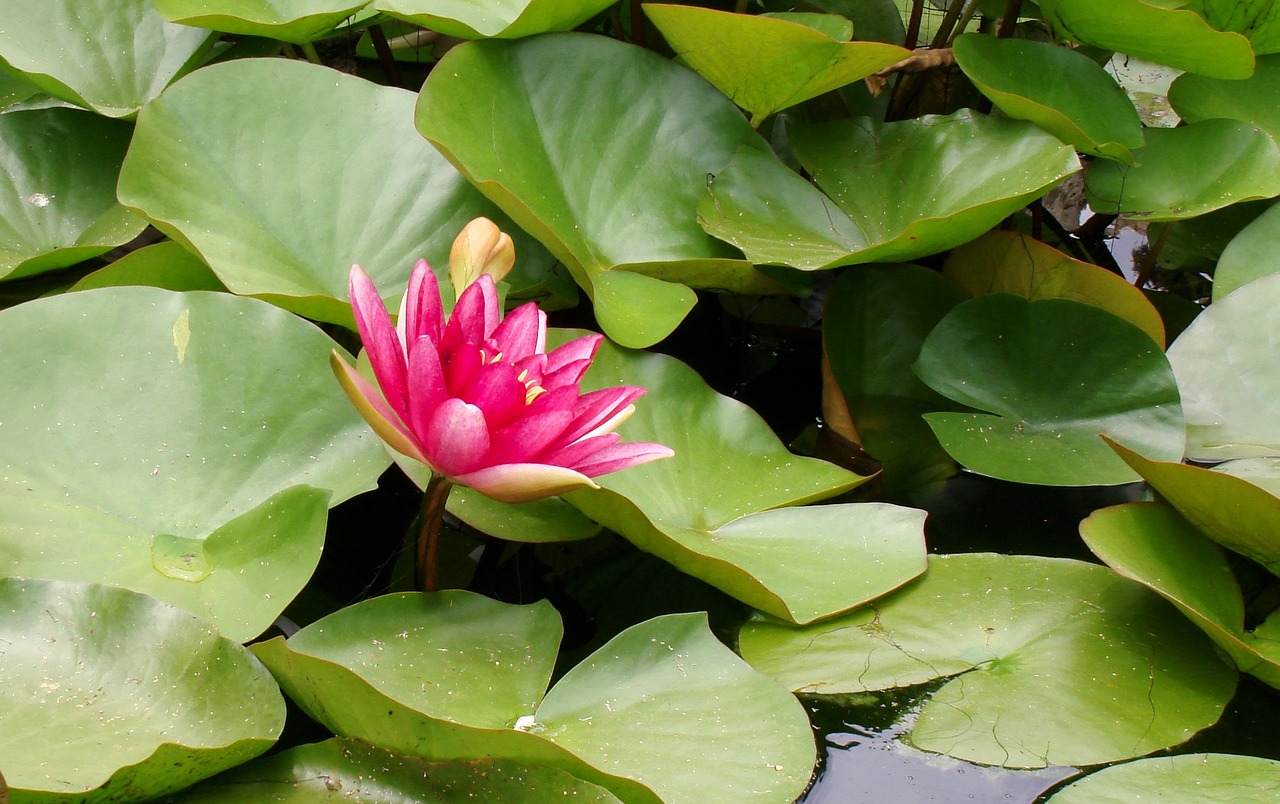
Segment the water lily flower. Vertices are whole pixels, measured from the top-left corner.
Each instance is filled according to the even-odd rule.
[[[504,502],[525,502],[585,487],[597,487],[592,478],[674,454],[668,447],[651,443],[622,443],[614,431],[634,410],[633,402],[644,393],[644,388],[627,386],[580,393],[578,385],[603,339],[599,334],[587,335],[546,352],[546,314],[529,302],[503,318],[493,275],[482,272],[464,289],[447,321],[443,313],[437,282],[425,259],[415,264],[397,322],[394,326],[375,286],[359,266],[351,267],[349,288],[356,323],[377,380],[376,388],[335,352],[330,360],[341,384],[369,424],[393,449],[429,466],[436,475]]]

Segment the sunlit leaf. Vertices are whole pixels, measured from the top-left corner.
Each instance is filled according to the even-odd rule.
[[[952,251],[944,267],[944,275],[965,289],[972,296],[994,293],[1011,293],[1032,300],[1056,298],[1074,300],[1100,308],[1140,328],[1163,348],[1165,341],[1164,326],[1159,314],[1142,293],[1121,276],[1098,266],[1077,260],[1027,235],[1010,231],[994,230]]]
[[[1245,122],[1222,119],[1212,119],[1173,129],[1146,129],[1146,145],[1133,153],[1138,165],[1134,167],[1111,161],[1095,162],[1087,173],[1088,202],[1095,211],[1124,215],[1136,220],[1167,221],[1193,217],[1243,201],[1270,197],[1280,194],[1280,148],[1267,132]]]
[[[200,290],[223,291],[227,290],[209,267],[197,257],[177,243],[166,241],[142,248],[86,276],[73,286],[72,290],[88,290],[98,288],[136,285],[155,287],[178,291]]]
[[[610,0],[373,0],[373,7],[394,17],[412,22],[434,31],[466,39],[494,37],[516,39],[546,32],[572,30],[612,4]]]
[[[39,109],[0,114],[0,227],[0,277],[16,278],[62,268],[105,252],[135,237],[145,226],[145,222],[116,203],[115,185],[131,132],[130,126],[85,112],[62,108]]]
[[[592,298],[597,319],[610,338],[629,347],[647,347],[669,334],[692,307],[695,297],[686,285],[742,292],[777,292],[781,290],[731,248],[704,233],[693,214],[710,174],[720,172],[738,146],[766,155],[770,151],[730,101],[693,73],[644,49],[585,34],[555,34],[517,42],[483,41],[459,45],[440,62],[423,89],[416,113],[418,129],[485,193],[560,259]]]
[[[327,506],[372,488],[389,459],[333,379],[326,361],[335,344],[311,324],[259,301],[209,293],[175,293],[149,288],[102,289],[42,299],[0,312],[0,371],[24,381],[0,384],[0,538],[0,574],[112,583],[140,591],[213,619],[228,636],[244,641],[266,628],[311,576],[323,544]]]
[[[167,21],[232,33],[276,39],[299,44],[308,43],[330,32],[339,24],[367,5],[368,0],[255,0],[247,3],[242,0],[153,0],[156,9]]]
[[[1219,302],[1228,294],[1254,280],[1280,271],[1280,260],[1276,259],[1275,243],[1280,242],[1280,205],[1274,205],[1241,230],[1223,249],[1213,274],[1212,298],[1215,304]]]
[[[1254,55],[1248,39],[1239,34],[1216,31],[1196,12],[1178,6],[1183,3],[1165,3],[1157,0],[1039,0],[1040,9],[1057,34],[1079,42],[1111,50],[1207,76],[1228,79],[1246,79],[1253,71]]]
[[[233,293],[259,296],[311,318],[353,326],[347,293],[349,267],[357,262],[390,295],[403,289],[415,260],[426,257],[443,275],[452,241],[470,219],[484,214],[514,235],[520,264],[543,265],[551,258],[477,193],[412,127],[413,94],[307,63],[280,59],[246,59],[212,65],[185,78],[143,111],[120,177],[119,198],[202,258]],[[518,272],[507,279],[516,288],[522,287]]]
[[[752,115],[752,126],[758,126],[766,116],[867,76],[911,55],[903,48],[878,42],[854,42],[818,28],[818,17],[835,20],[852,31],[852,26],[842,16],[809,14],[803,17],[785,18],[733,13],[699,7],[645,3],[644,10],[679,58]]]
[[[1133,503],[1097,510],[1080,524],[1081,535],[1092,551],[1116,571],[1148,587],[1174,604],[1231,656],[1241,671],[1251,673],[1272,686],[1280,687],[1280,643],[1259,638],[1245,631],[1245,610],[1241,591],[1220,548],[1169,507],[1156,503]]]
[[[1169,99],[1180,116],[1189,123],[1216,118],[1225,118],[1249,122],[1267,130],[1275,136],[1280,137],[1280,55],[1259,57],[1254,75],[1241,80],[1218,79],[1188,73],[1177,78],[1170,87]]]
[[[281,733],[286,711],[277,687],[259,663],[204,620],[140,594],[107,586],[0,578],[0,643],[5,650],[0,670],[0,748],[6,781],[16,801],[66,801],[93,802],[149,800],[244,762],[266,750]]]
[[[1146,333],[1129,323],[1089,305],[1063,299],[1028,300],[1009,294],[989,294],[966,302],[953,309],[927,337],[914,370],[927,385],[947,397],[982,413],[929,413],[924,416],[952,457],[976,472],[1017,482],[1069,486],[1120,484],[1137,480],[1135,473],[1113,455],[1098,434],[1107,433],[1169,461],[1182,458],[1183,422],[1177,385],[1165,355]]]
[[[1264,800],[1280,795],[1280,761],[1245,755],[1198,753],[1147,758],[1102,769],[1073,782],[1051,796],[1045,804],[1097,804],[1136,801],[1154,792],[1162,799],[1199,804],[1238,804],[1243,794]]]
[[[823,192],[818,191],[771,156],[744,147],[725,170],[718,172],[698,208],[699,221],[707,231],[740,247],[752,261],[811,269],[884,260],[901,261],[936,253],[973,239],[1080,167],[1073,149],[1028,122],[983,116],[964,110],[952,115],[882,124],[865,118],[787,127],[797,157]],[[1001,164],[1000,171],[985,170],[982,165]]]
[[[0,64],[21,74],[22,78],[50,94],[110,117],[132,117],[142,105],[159,95],[174,79],[197,66],[214,37],[211,31],[164,22],[149,0],[7,0],[5,24],[0,29]]]
[[[1143,145],[1141,123],[1133,105],[1119,86],[1097,63],[1079,52],[1049,43],[1014,38],[1002,39],[987,35],[967,34],[956,39],[953,48],[957,63],[984,94],[1008,116],[1031,121],[1081,151],[1132,163],[1131,150]]]
[[[547,602],[517,608],[466,592],[391,595],[351,606],[300,631],[287,642],[278,638],[253,647],[294,700],[333,731],[431,760],[497,758],[564,769],[629,801],[697,801],[728,794],[736,801],[791,800],[803,790],[814,758],[807,719],[798,703],[784,690],[751,669],[710,634],[704,615],[675,615],[654,619],[625,631],[564,676],[544,698],[560,635],[559,617]]]
[[[872,691],[950,678],[924,705],[909,737],[914,746],[985,764],[1024,767],[1097,764],[1138,756],[1182,742],[1217,720],[1235,691],[1236,672],[1218,658],[1209,639],[1159,596],[1103,567],[1064,559],[986,554],[934,556],[923,578],[877,603],[845,616],[800,628],[761,618],[747,624],[740,636],[740,650],[752,665],[795,691],[824,694]]]

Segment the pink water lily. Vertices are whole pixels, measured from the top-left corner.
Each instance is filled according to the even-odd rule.
[[[674,454],[668,447],[651,443],[623,443],[613,430],[630,415],[644,388],[624,386],[580,394],[578,385],[602,341],[600,334],[587,335],[546,353],[546,315],[530,302],[503,318],[493,277],[484,273],[464,289],[447,321],[443,313],[437,282],[425,259],[415,264],[396,326],[372,282],[359,266],[351,267],[349,287],[356,323],[378,384],[376,388],[335,352],[332,361],[337,378],[369,424],[393,449],[429,466],[436,475],[504,502],[524,502],[596,485],[591,478]]]

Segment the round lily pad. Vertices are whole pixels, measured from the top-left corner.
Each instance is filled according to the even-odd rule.
[[[935,412],[924,415],[945,449],[962,464],[979,473],[1017,482],[1064,486],[1115,485],[1138,479],[1098,436],[1104,432],[1168,461],[1182,458],[1183,426],[1177,385],[1165,355],[1148,334],[1129,323],[1092,306],[1064,299],[1030,300],[1004,293],[981,296],[957,306],[937,325],[923,344],[915,370],[925,383],[943,395],[982,413]]]
[[[44,298],[0,312],[0,351],[6,376],[22,379],[0,386],[0,571],[4,575],[112,583],[138,590],[215,620],[228,636],[244,641],[266,628],[311,576],[323,542],[327,507],[373,487],[390,460],[333,379],[326,362],[335,344],[313,325],[261,301],[205,292],[177,293],[151,288],[122,286]]]
[[[1280,762],[1272,759],[1239,755],[1198,753],[1141,759],[1100,770],[1070,784],[1050,797],[1047,804],[1128,804],[1147,800],[1153,795],[1170,804],[1238,804],[1245,800],[1265,801],[1280,796]]]
[[[268,749],[279,735],[285,718],[284,702],[270,676],[243,648],[219,634],[209,622],[140,594],[103,585],[0,578],[0,642],[5,652],[0,667],[0,749],[6,781],[15,800],[93,802],[150,800],[246,761]]]
[[[826,694],[873,691],[949,678],[924,705],[909,737],[914,746],[985,764],[1027,768],[1112,762],[1181,743],[1218,719],[1236,689],[1236,671],[1219,659],[1209,639],[1158,595],[1104,567],[1071,560],[989,554],[931,556],[929,570],[919,581],[854,613],[801,628],[763,618],[747,623],[740,636],[740,652],[755,667],[796,692]]]
[[[155,8],[167,21],[232,33],[281,40],[298,44],[308,43],[330,32],[340,23],[365,7],[369,0],[272,0],[246,3],[241,0],[154,0]]]
[[[496,37],[507,39],[518,39],[546,32],[572,30],[612,4],[610,0],[373,0],[372,7],[393,17],[409,21],[428,29],[465,39]]]
[[[1212,299],[1215,304],[1228,294],[1254,280],[1280,271],[1280,262],[1275,259],[1274,244],[1280,241],[1280,205],[1273,205],[1238,232],[1222,251],[1213,274]]]
[[[1240,80],[1228,80],[1187,73],[1174,80],[1169,89],[1169,99],[1180,116],[1189,122],[1220,118],[1248,121],[1280,137],[1280,55],[1258,57],[1254,75]]]

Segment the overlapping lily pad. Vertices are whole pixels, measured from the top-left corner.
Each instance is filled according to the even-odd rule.
[[[1258,58],[1254,75],[1242,80],[1225,80],[1187,73],[1175,79],[1169,90],[1169,99],[1180,116],[1189,123],[1216,118],[1223,118],[1246,121],[1265,129],[1275,136],[1280,136],[1280,54]]]
[[[1241,591],[1220,548],[1167,506],[1156,503],[1133,503],[1097,510],[1080,524],[1081,536],[1096,555],[1121,574],[1147,586],[1177,606],[1235,661],[1240,670],[1254,675],[1273,686],[1280,687],[1280,642],[1245,631],[1245,608]]]
[[[1211,305],[1184,331],[1169,349],[1169,359],[1181,390],[1187,429],[1187,458],[1212,460],[1280,455],[1280,373],[1275,370],[1273,343],[1280,334],[1280,276],[1272,275],[1257,279]],[[1116,438],[1150,457],[1159,457],[1120,437]]]
[[[966,110],[950,115],[884,124],[866,118],[787,127],[797,157],[823,192],[818,191],[771,156],[744,147],[725,170],[717,172],[698,208],[699,222],[709,232],[738,246],[755,262],[811,269],[884,260],[901,261],[932,254],[971,240],[1079,168],[1074,150],[1029,122],[978,115]],[[1001,164],[999,172],[984,169],[991,162]]]
[[[264,630],[309,579],[323,544],[327,507],[373,487],[389,459],[328,372],[327,355],[336,345],[312,325],[262,302],[222,294],[182,293],[132,287],[103,289],[42,299],[0,312],[0,348],[5,376],[22,380],[0,385],[0,509],[0,574],[110,583],[141,591],[213,619],[227,636],[244,641]]]
[[[710,634],[704,615],[670,615],[629,628],[564,676],[544,697],[560,635],[559,617],[547,602],[517,608],[462,591],[386,596],[349,607],[300,631],[287,642],[278,638],[253,647],[288,692],[310,714],[337,732],[428,759],[494,758],[562,768],[629,801],[698,801],[725,794],[737,801],[791,800],[805,788],[815,754],[804,709],[784,690],[751,669]]]
[[[221,291],[227,290],[206,264],[178,243],[166,241],[139,249],[86,276],[73,286],[72,290],[86,290],[104,287],[133,286],[146,286],[178,291],[202,290]]]
[[[1068,785],[1047,799],[1050,804],[1092,804],[1137,801],[1155,791],[1161,798],[1198,804],[1237,804],[1245,795],[1263,800],[1280,796],[1280,763],[1272,759],[1231,754],[1211,754],[1199,753],[1147,758],[1100,770]]]
[[[1079,52],[1049,43],[1020,39],[1000,39],[989,35],[967,34],[955,39],[953,49],[957,63],[981,91],[1007,115],[1032,122],[1084,152],[1133,163],[1131,150],[1143,145],[1142,127],[1137,112],[1125,93],[1097,63]]]
[[[105,252],[135,237],[145,226],[145,222],[116,203],[115,184],[132,131],[128,125],[72,109],[52,108],[0,114],[0,220],[0,277],[16,278],[65,267]]]
[[[487,41],[468,43],[452,50],[432,73],[421,94],[416,114],[418,129],[474,183],[562,261],[594,301],[597,319],[610,338],[630,347],[650,346],[671,332],[695,302],[690,286],[745,292],[777,292],[781,290],[731,248],[707,235],[697,224],[693,214],[709,175],[720,171],[738,146],[773,159],[768,149],[730,101],[690,71],[641,48],[586,34],[555,34],[517,42]]]
[[[1144,147],[1134,152],[1136,167],[1109,161],[1094,163],[1086,175],[1089,205],[1098,212],[1124,214],[1135,220],[1168,221],[1193,217],[1240,202],[1280,195],[1280,147],[1267,132],[1248,123],[1225,119],[1210,119],[1174,129],[1146,129]]]
[[[51,95],[111,117],[133,117],[142,105],[159,95],[174,79],[200,65],[214,37],[211,31],[168,23],[157,13],[150,0],[8,0],[4,27],[0,29],[0,63]]]
[[[506,760],[485,759],[447,762],[432,762],[375,747],[358,740],[331,739],[321,743],[300,746],[222,774],[174,799],[175,804],[223,804],[228,801],[270,801],[279,804],[313,804],[317,802],[341,802],[353,804],[448,804],[461,800],[529,802],[533,804],[562,801],[569,796],[576,801],[610,804],[619,800],[603,788],[577,778],[558,768],[529,766]]]
[[[1134,472],[1113,454],[1098,435],[1105,432],[1164,460],[1180,460],[1183,452],[1183,420],[1175,376],[1163,352],[1144,331],[1095,307],[1064,299],[1031,301],[1008,294],[991,294],[965,302],[951,311],[926,338],[914,370],[929,387],[955,401],[984,413],[937,412],[924,415],[945,449],[962,464],[979,473],[1017,482],[1067,486],[1122,484],[1138,479]]]
[[[1226,79],[1244,79],[1253,72],[1254,52],[1247,38],[1243,35],[1215,30],[1204,18],[1190,9],[1148,0],[1039,0],[1038,4],[1046,19],[1060,36],[1202,75]]]
[[[1240,33],[1248,38],[1255,54],[1271,54],[1280,51],[1280,10],[1273,0],[1249,0],[1243,3],[1236,0],[1192,0],[1187,6],[1205,16],[1210,25],[1219,30]]]
[[[507,39],[517,39],[547,32],[572,30],[612,4],[610,0],[373,0],[373,7],[394,17],[412,22],[432,30],[465,39],[496,37]]]
[[[276,39],[301,44],[308,43],[323,36],[368,4],[368,0],[270,0],[248,3],[238,0],[153,0],[157,10],[167,21],[231,33]]]
[[[845,18],[834,15],[810,15],[788,18],[733,13],[699,7],[648,3],[643,8],[680,59],[751,114],[753,128],[759,125],[768,115],[863,78],[910,56],[907,49],[879,42],[851,42],[852,26]],[[848,33],[818,29],[825,19],[841,23]]]
[[[1280,205],[1273,205],[1238,232],[1222,251],[1213,274],[1212,297],[1215,304],[1228,294],[1255,279],[1280,272],[1280,261],[1276,260],[1275,244],[1280,241]]]
[[[184,79],[143,111],[120,177],[119,198],[201,257],[234,293],[263,297],[310,318],[353,325],[346,294],[350,265],[358,263],[383,287],[403,287],[414,262],[423,257],[443,271],[453,238],[472,217],[489,216],[513,235],[522,266],[545,266],[551,257],[514,227],[411,128],[414,94],[306,63],[276,59],[247,59],[212,65]],[[520,273],[508,277],[520,289]]]
[[[1159,596],[1103,567],[1062,559],[982,554],[931,557],[929,570],[920,580],[879,602],[839,618],[800,628],[762,618],[747,624],[740,636],[740,650],[752,665],[797,692],[825,694],[872,691],[950,678],[924,705],[909,737],[914,746],[985,764],[1019,767],[1095,764],[1129,758],[1180,743],[1217,720],[1235,690],[1236,672],[1218,658],[1209,639]]]
[[[632,384],[648,388],[648,394],[637,403],[637,411],[618,431],[624,440],[658,442],[675,449],[674,457],[597,478],[602,489],[573,492],[565,497],[588,516],[684,571],[759,609],[788,620],[806,622],[846,610],[892,590],[924,570],[923,511],[879,503],[794,507],[843,492],[866,480],[826,462],[791,454],[757,415],[742,404],[714,392],[688,367],[664,355],[628,352],[606,344],[583,381],[583,389]]]
[[[8,786],[17,801],[61,801],[94,802],[151,800],[263,753],[276,740],[284,724],[285,705],[276,686],[262,666],[231,640],[221,637],[209,622],[140,594],[104,585],[0,578],[0,644],[5,649],[0,674],[0,753]]]

